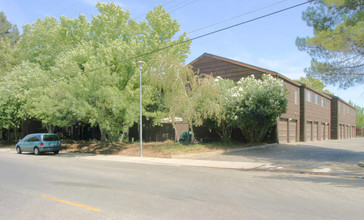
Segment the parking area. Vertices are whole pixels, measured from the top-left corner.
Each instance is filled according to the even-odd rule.
[[[360,161],[364,161],[364,138],[352,138],[354,139],[336,140],[331,140],[312,142],[308,142],[293,144],[276,144],[265,146],[260,148],[248,149],[236,152],[224,153],[216,155],[207,155],[196,158],[201,160],[224,161],[268,163],[273,166],[268,169],[273,170],[305,172],[326,173],[352,175],[364,175],[364,168],[359,166]]]

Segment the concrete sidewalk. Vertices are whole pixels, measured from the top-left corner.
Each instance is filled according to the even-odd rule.
[[[132,157],[113,155],[96,155],[94,156],[84,156],[79,158],[89,160],[95,160],[110,161],[131,163],[148,164],[161,165],[180,166],[203,167],[215,168],[234,169],[268,169],[273,167],[270,163],[248,162],[221,161],[202,160],[186,159],[161,158],[141,157]]]

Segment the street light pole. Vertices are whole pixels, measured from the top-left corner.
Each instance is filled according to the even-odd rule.
[[[140,61],[138,61],[137,64],[140,71],[140,123],[139,121],[140,127],[139,137],[140,141],[140,157],[144,156],[143,155],[142,150],[142,65],[146,62]]]

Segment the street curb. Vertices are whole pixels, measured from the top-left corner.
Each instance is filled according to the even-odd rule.
[[[206,157],[224,154],[237,152],[244,151],[259,149],[263,149],[274,145],[277,145],[277,143],[274,143],[270,144],[266,144],[249,147],[239,148],[234,149],[220,150],[208,152],[196,153],[188,154],[174,155],[173,154],[171,158],[177,159],[190,158],[197,158]]]

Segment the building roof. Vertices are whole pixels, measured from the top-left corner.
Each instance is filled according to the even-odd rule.
[[[283,80],[297,86],[301,86],[302,84],[293,80],[292,80],[285,76],[277,72],[262,68],[252,65],[248,64],[238,61],[226,58],[211,54],[207,53],[204,53],[199,57],[194,60],[191,63],[187,64],[192,66],[199,61],[204,58],[207,57],[218,60],[226,62],[237,65],[243,67],[251,69],[264,73],[272,75],[282,79]]]
[[[343,100],[339,97],[334,95],[328,95],[331,96],[333,100],[337,100],[351,107],[351,108],[356,109],[355,107]]]
[[[248,64],[238,61],[226,58],[211,54],[207,53],[204,53],[199,57],[194,60],[190,63],[188,65],[192,66],[196,63],[202,59],[206,57],[226,62],[237,65],[243,67],[251,69],[264,73],[272,75],[277,77],[283,80],[299,87],[303,87],[311,90],[329,99],[332,99],[332,95],[327,94],[323,92],[321,92],[305,84],[298,82],[295,81],[277,72],[270,70],[262,68],[252,65]],[[346,102],[340,99],[340,101],[346,103]]]

